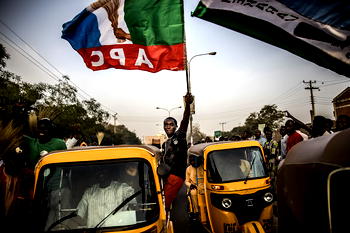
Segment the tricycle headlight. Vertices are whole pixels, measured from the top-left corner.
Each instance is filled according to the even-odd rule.
[[[228,198],[223,198],[222,202],[222,206],[225,208],[230,208],[232,204],[232,201]]]
[[[263,200],[269,203],[273,201],[273,194],[269,192],[265,193],[265,194],[263,198],[265,199]]]

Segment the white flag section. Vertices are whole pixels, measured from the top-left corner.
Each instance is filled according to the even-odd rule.
[[[82,57],[87,67],[95,71],[113,68],[119,69],[140,70],[151,72],[158,72],[162,70],[169,70],[176,71],[185,69],[185,54],[184,31],[183,4],[183,0],[95,0],[71,20],[63,24],[62,38],[67,40],[70,44]]]
[[[279,1],[273,0],[201,0],[193,15],[198,17],[229,28],[285,49],[315,63],[350,77],[350,9],[348,1],[342,1],[322,2],[322,4],[317,4],[309,1],[293,0],[283,0]],[[344,9],[340,13],[338,9]]]

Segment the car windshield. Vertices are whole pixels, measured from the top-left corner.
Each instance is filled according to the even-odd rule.
[[[36,197],[40,219],[40,231],[61,231],[92,228],[118,228],[129,229],[148,224],[158,218],[159,212],[159,208],[153,173],[150,165],[146,160],[140,159],[104,163],[64,164],[61,165],[55,164],[48,165],[41,170],[38,181]],[[115,213],[108,216],[114,210],[123,203],[122,208]],[[129,199],[133,194],[135,198]],[[126,204],[124,202],[129,198]]]
[[[241,180],[259,178],[266,177],[267,175],[266,169],[264,163],[261,151],[258,147],[247,147],[243,148],[239,148],[213,151],[208,154],[207,165],[208,182],[221,183],[234,181]]]

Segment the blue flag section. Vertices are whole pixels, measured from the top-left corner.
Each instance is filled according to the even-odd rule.
[[[73,20],[63,24],[62,38],[66,39],[72,45],[73,49],[78,50],[82,48],[98,47],[102,45],[99,41],[101,34],[98,27],[98,23],[96,15],[85,9],[76,16]]]
[[[150,72],[158,72],[162,70],[169,70],[176,71],[185,69],[185,46],[184,35],[183,0],[97,0],[89,5],[71,20],[63,24],[62,38],[68,41],[74,50],[76,50],[82,57],[87,67],[95,71],[108,69],[110,68],[136,70],[142,70]]]
[[[247,35],[286,50],[303,58],[345,76],[350,77],[350,2],[341,0],[242,0],[201,0],[192,15]]]

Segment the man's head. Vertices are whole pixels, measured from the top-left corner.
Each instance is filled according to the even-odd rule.
[[[113,178],[112,178],[111,174],[112,174],[108,168],[100,167],[99,167],[96,172],[96,176],[97,182],[98,183],[100,188],[105,188],[109,186]]]
[[[265,127],[264,129],[264,133],[265,135],[267,140],[270,141],[272,138],[273,133],[271,129],[269,127]]]
[[[294,133],[295,131],[295,124],[293,120],[287,120],[285,124],[286,130],[287,135],[290,135]]]
[[[326,129],[326,118],[322,116],[318,115],[319,116],[315,116],[312,123],[312,137],[316,137],[321,136],[325,133]]]
[[[258,129],[256,129],[254,133],[255,137],[255,139],[260,139],[261,135],[261,131]]]
[[[51,140],[52,136],[52,133],[53,125],[50,119],[48,118],[43,118],[39,120],[38,123],[37,130],[38,128],[38,138],[40,142],[41,143],[45,143]]]
[[[202,165],[203,162],[202,157],[196,156],[191,154],[189,157],[189,161],[190,165],[196,168],[197,168]]]
[[[251,135],[248,131],[244,131],[241,137],[243,141],[244,140],[247,140]]]
[[[169,137],[173,136],[177,128],[177,123],[176,119],[172,117],[169,117],[165,119],[163,123],[165,133],[166,133],[168,137]]]
[[[279,130],[280,133],[282,137],[286,135],[286,127],[283,125],[282,125]]]
[[[137,163],[131,163],[127,165],[126,168],[126,172],[129,176],[133,176],[133,177],[137,175],[138,171]]]
[[[347,115],[340,115],[337,117],[336,124],[336,130],[338,131],[343,130],[349,128],[350,128],[350,117]]]

